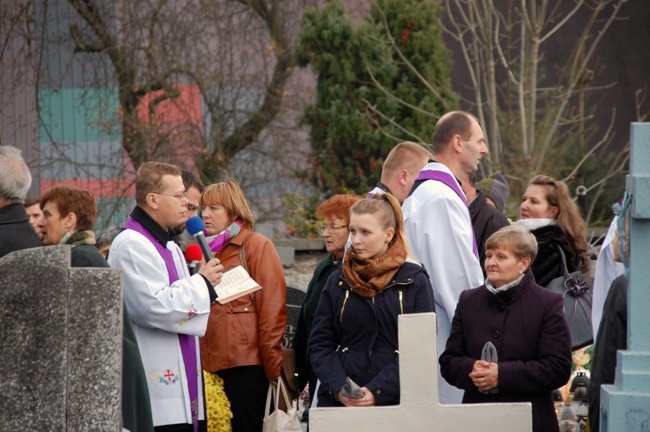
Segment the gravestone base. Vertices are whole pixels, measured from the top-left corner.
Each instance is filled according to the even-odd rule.
[[[400,362],[399,366],[401,394],[400,405],[394,406],[359,408],[311,408],[309,412],[309,426],[311,432],[356,432],[360,431],[389,432],[399,431],[420,432],[440,431],[451,432],[479,431],[484,432],[530,432],[532,428],[532,409],[530,403],[515,403],[451,405],[441,405],[438,401],[438,376],[437,372],[436,323],[434,313],[399,315],[398,320]]]
[[[650,430],[650,393],[641,393],[621,391],[615,385],[603,385],[601,388],[601,398],[600,431],[609,431],[644,432]]]

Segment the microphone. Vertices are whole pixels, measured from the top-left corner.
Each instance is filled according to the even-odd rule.
[[[200,247],[206,262],[210,261],[213,257],[212,253],[207,242],[204,232],[206,227],[200,217],[196,216],[192,216],[187,220],[186,224],[186,228],[189,234],[190,234],[196,238],[197,242]]]
[[[202,257],[202,253],[201,248],[198,244],[189,244],[186,249],[185,254],[186,259],[190,276],[195,275],[198,271],[198,264]]]

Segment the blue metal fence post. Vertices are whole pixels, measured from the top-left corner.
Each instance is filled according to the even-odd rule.
[[[627,178],[626,187],[628,194],[632,195],[630,215],[630,275],[628,297],[628,347],[627,351],[618,351],[615,384],[602,386],[601,395],[601,432],[638,432],[650,430],[650,268],[648,261],[650,254],[650,123],[631,123],[631,144],[630,173]]]

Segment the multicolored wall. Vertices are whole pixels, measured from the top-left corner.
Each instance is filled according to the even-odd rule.
[[[96,196],[100,212],[96,227],[97,232],[111,224],[121,225],[125,221],[134,205],[134,188],[135,168],[121,146],[120,110],[117,85],[110,76],[103,80],[95,73],[102,56],[90,53],[76,53],[68,35],[71,22],[79,19],[66,0],[47,1],[47,9],[44,1],[36,1],[36,19],[44,20],[48,41],[43,47],[42,78],[37,89],[38,131],[38,158],[31,163],[38,166],[38,188],[35,193],[41,194],[53,186],[62,183],[91,190]],[[191,86],[178,86],[180,97],[158,104],[154,115],[160,132],[170,144],[175,157],[170,158],[183,167],[190,167],[192,163],[191,151],[184,145],[187,135],[201,130],[201,101],[198,89]],[[151,118],[148,109],[150,98],[157,97],[155,93],[143,99],[138,113],[140,120],[146,123]],[[188,121],[195,126],[187,133]],[[111,71],[112,65],[101,65]]]

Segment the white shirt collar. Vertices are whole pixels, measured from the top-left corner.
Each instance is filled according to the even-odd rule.
[[[494,294],[496,294],[500,292],[504,292],[517,285],[520,283],[524,276],[524,274],[522,274],[514,281],[504,285],[498,288],[495,288],[493,284],[487,279],[486,278],[485,284],[486,288],[491,292]]]

